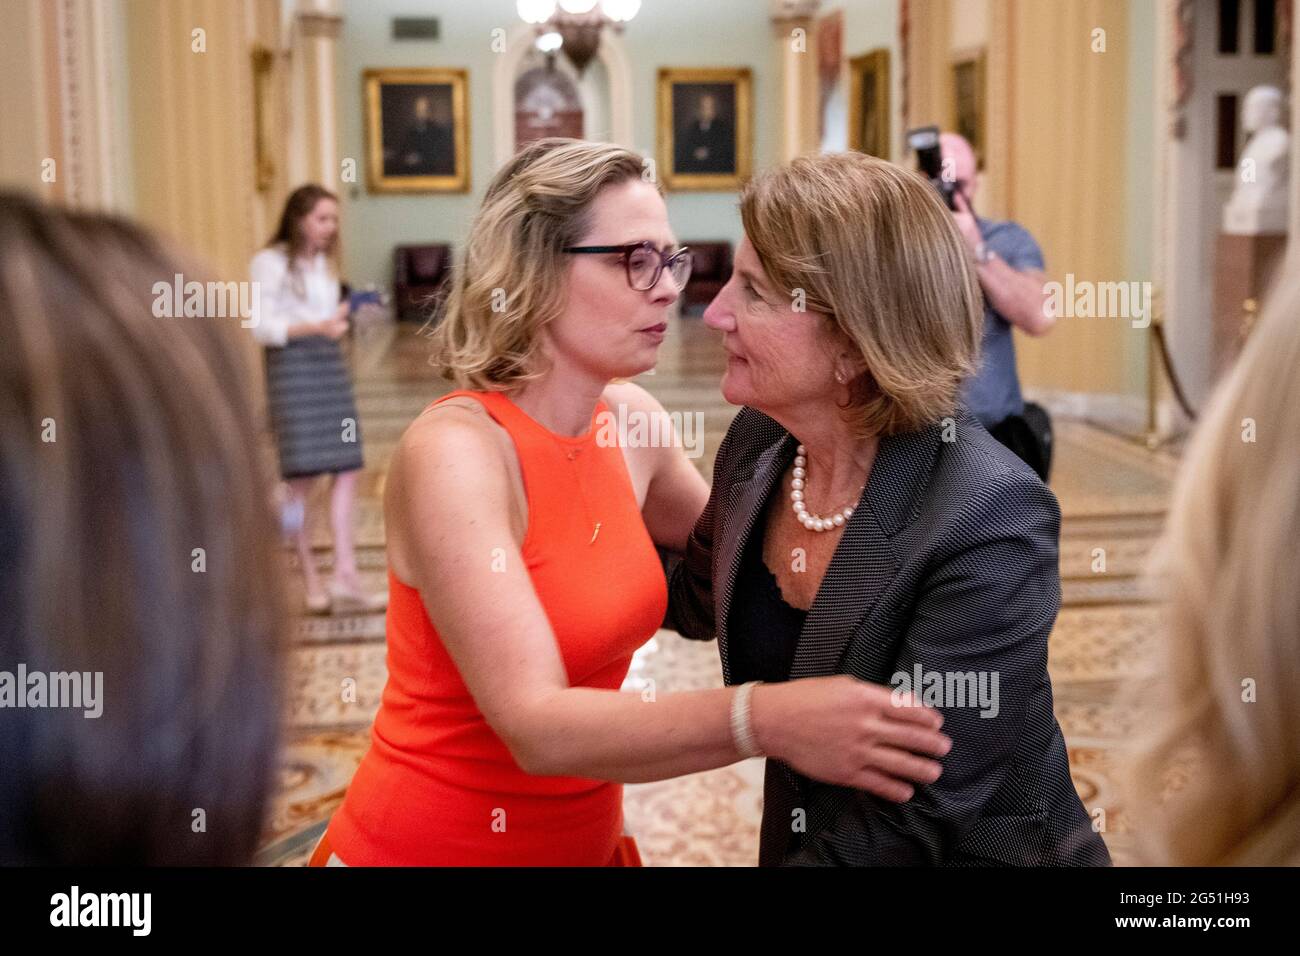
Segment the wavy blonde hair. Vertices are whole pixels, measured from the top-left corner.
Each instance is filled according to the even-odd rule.
[[[1300,561],[1296,557],[1300,535],[1300,281],[1293,279],[1272,298],[1235,367],[1215,392],[1190,445],[1175,486],[1167,525],[1152,566],[1167,599],[1157,657],[1158,679],[1132,682],[1127,696],[1151,731],[1139,744],[1126,781],[1138,854],[1144,863],[1163,865],[1300,865]],[[1182,785],[1167,792],[1183,776]]]
[[[430,362],[458,387],[503,392],[543,373],[540,331],[561,314],[566,302],[569,259],[561,250],[580,241],[590,226],[590,207],[603,187],[645,177],[644,157],[617,145],[551,137],[528,145],[497,173],[489,187],[453,273],[444,316],[431,334],[433,349]]]
[[[983,299],[968,252],[950,214],[929,182],[911,171],[858,152],[799,157],[789,164],[754,177],[741,193],[741,213],[745,232],[768,276],[785,293],[803,290],[807,309],[828,313],[840,331],[858,346],[868,371],[855,383],[853,400],[846,411],[863,436],[915,430],[954,412],[961,383],[976,370],[983,326]]]

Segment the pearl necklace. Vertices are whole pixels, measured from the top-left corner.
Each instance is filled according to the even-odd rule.
[[[807,463],[805,446],[801,444],[797,448],[797,453],[794,463],[791,497],[792,506],[795,516],[807,530],[820,532],[844,526],[854,513],[854,508],[851,504],[826,519],[808,512],[804,500],[804,491],[806,480],[806,467]]]

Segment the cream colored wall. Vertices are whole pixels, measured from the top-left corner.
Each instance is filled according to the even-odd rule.
[[[1130,274],[1128,163],[1129,8],[1124,0],[911,0],[908,77],[908,125],[950,115],[952,55],[987,43],[987,160],[978,205],[983,215],[1018,220],[1035,236],[1044,251],[1049,278],[1062,280],[1067,272],[1092,281],[1133,281],[1151,278]],[[1139,396],[1143,385],[1140,368],[1129,357],[1144,347],[1146,333],[1122,319],[1063,318],[1046,339],[1016,334],[1020,374],[1025,387],[1050,392]],[[1106,52],[1093,52],[1090,39],[1095,28],[1106,30]]]
[[[126,6],[126,31],[131,74],[129,79],[137,215],[142,221],[179,239],[203,255],[224,277],[241,278],[257,241],[253,135],[251,54],[256,26],[255,7],[226,0],[132,0]],[[194,30],[206,31],[206,52],[196,52]]]
[[[989,0],[960,0],[952,5],[950,47],[953,52],[962,52],[984,46],[989,40]]]
[[[253,170],[251,50],[255,41],[276,45],[279,21],[278,0],[12,0],[5,7],[6,29],[0,32],[0,182],[83,208],[105,208],[125,213],[187,244],[224,276],[239,278],[266,228],[268,199],[256,191]],[[206,52],[193,49],[194,29],[206,30]],[[42,181],[42,162],[54,160],[54,182]]]
[[[1125,159],[1128,15],[1126,0],[1073,0],[1069,3],[1019,2],[1011,3],[1012,32],[1016,44],[1010,72],[1010,154],[1015,160],[1005,181],[1007,214],[1025,225],[1045,248],[1049,276],[1062,281],[1067,272],[1092,281],[1131,281],[1126,272],[1126,168]],[[1017,342],[1022,380],[1028,385],[1075,391],[1116,393],[1135,390],[1126,377],[1125,353],[1148,334],[1121,318],[1063,318],[1049,337]],[[1093,53],[1088,40],[1092,30],[1106,30],[1106,53]]]
[[[947,0],[910,0],[908,7],[909,20],[906,41],[905,81],[906,85],[904,124],[907,128],[933,123],[942,124],[948,113],[952,95],[951,75],[948,68],[951,51],[951,3]]]
[[[245,280],[249,257],[265,240],[285,195],[283,170],[270,191],[257,192],[253,159],[252,50],[255,42],[276,50],[280,32],[280,0],[6,0],[0,40],[0,186],[20,188],[60,204],[123,213],[182,243],[222,279]],[[284,109],[279,108],[271,150],[278,160],[287,154]],[[206,53],[193,50],[192,30],[206,30]],[[54,181],[41,179],[45,159],[54,160]],[[286,57],[282,56],[276,83],[283,87]],[[272,90],[272,107],[281,106],[285,96]],[[258,351],[250,335],[247,340],[250,359]]]
[[[52,196],[55,187],[41,183],[41,162],[53,153],[52,131],[47,121],[48,94],[45,74],[46,36],[42,24],[42,2],[20,2],[7,7],[5,13],[5,29],[0,31],[0,185],[9,188],[21,188]]]

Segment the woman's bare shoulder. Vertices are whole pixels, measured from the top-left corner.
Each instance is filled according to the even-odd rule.
[[[629,410],[654,414],[666,413],[663,406],[653,395],[640,385],[630,381],[616,381],[607,385],[602,394],[604,401],[616,414],[620,405]]]
[[[505,430],[488,414],[482,403],[466,396],[457,396],[427,407],[405,430],[394,455],[393,468],[407,468],[412,464],[430,459],[441,460],[450,455],[456,456],[462,464],[487,470],[503,469],[505,464],[503,439]]]
[[[504,430],[472,399],[455,398],[425,410],[405,431],[391,459],[384,490],[384,508],[390,566],[399,579],[411,583],[419,580],[420,555],[437,554],[444,547],[455,548],[465,534],[516,536],[518,503],[508,435],[503,443]]]

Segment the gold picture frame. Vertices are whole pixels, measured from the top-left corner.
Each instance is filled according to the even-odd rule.
[[[470,190],[468,99],[468,70],[448,68],[385,68],[364,70],[363,85],[366,108],[367,185],[371,192],[466,192]]]
[[[852,150],[890,160],[893,152],[892,139],[890,52],[888,48],[878,48],[849,60],[849,125],[848,146]]]
[[[983,169],[987,139],[987,108],[986,49],[979,49],[956,53],[951,60],[951,75],[948,129],[958,133],[969,141],[975,154],[978,169]]]
[[[676,191],[736,191],[752,172],[752,76],[750,68],[659,68],[657,84],[657,161],[660,178],[666,189]]]
[[[275,60],[273,52],[264,46],[255,45],[251,53],[253,84],[255,187],[258,192],[267,192],[274,186],[277,171],[272,144],[274,140],[273,113],[271,102],[274,94],[273,75]]]

